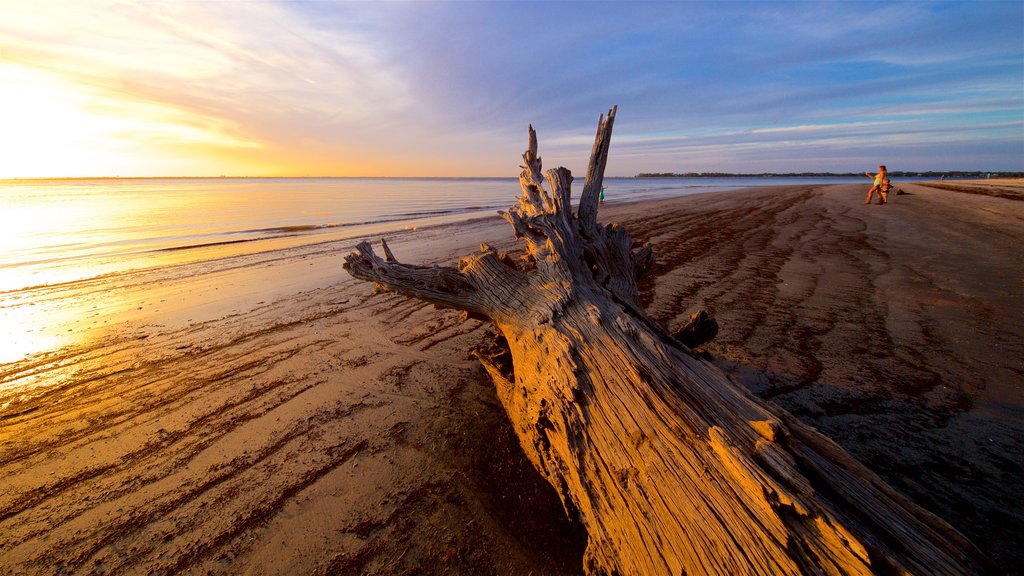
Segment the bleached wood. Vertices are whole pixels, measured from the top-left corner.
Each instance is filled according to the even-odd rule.
[[[628,233],[622,227],[597,225],[596,210],[616,108],[599,125],[578,217],[572,216],[570,202],[571,173],[563,168],[547,171],[548,192],[543,186],[535,132],[530,126],[519,202],[503,214],[537,266],[525,271],[486,245],[453,268],[412,266],[379,259],[365,243],[344,264],[351,274],[398,292],[491,319],[507,342],[515,373],[481,355],[527,456],[559,493],[568,513],[583,523],[590,539],[583,565],[591,574],[860,574],[883,573],[973,574],[984,570],[987,562],[969,542],[941,520],[908,501],[827,438],[730,382],[719,370],[697,357],[642,313],[635,279],[654,264],[649,245],[634,251]]]
[[[607,119],[603,115],[599,117],[597,131],[587,171],[578,211],[578,215],[586,229],[596,225],[596,216],[610,144],[617,106],[613,106],[608,112]]]

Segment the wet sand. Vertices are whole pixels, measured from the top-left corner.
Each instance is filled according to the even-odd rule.
[[[854,185],[744,193],[744,202],[726,196],[695,198],[660,217],[645,218],[626,225],[656,244],[660,260],[654,284],[647,286],[645,305],[650,315],[668,327],[682,322],[690,308],[706,307],[722,325],[718,337],[705,349],[733,378],[825,433],[911,499],[953,524],[1009,573],[1020,572],[1024,559],[1019,543],[1024,537],[1024,335],[1024,202],[976,192],[984,183],[960,183],[973,188],[971,195],[922,185],[898,185],[909,194],[892,196],[888,205],[862,205],[865,187]],[[1024,181],[1013,181],[1001,187],[1024,191]]]
[[[52,307],[54,347],[0,368],[0,573],[406,574],[576,574],[581,566],[584,537],[520,453],[489,381],[467,351],[482,339],[487,326],[353,281],[340,267],[354,241],[340,241],[154,270],[49,288],[34,306]],[[1024,359],[1024,201],[910,184],[886,206],[862,205],[865,186],[839,185],[720,193],[602,208],[601,221],[624,222],[635,237],[653,241],[660,262],[643,289],[649,315],[672,329],[696,306],[709,309],[722,328],[705,352],[735,379],[822,430],[903,492],[965,533],[1010,573],[1024,563],[1017,545],[1024,535],[1023,469]],[[500,248],[513,246],[508,224],[494,218],[389,236],[389,243],[402,261],[449,263],[486,241]]]

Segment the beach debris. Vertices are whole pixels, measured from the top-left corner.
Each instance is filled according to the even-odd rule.
[[[386,242],[386,240],[382,238],[381,240],[382,248],[385,254],[386,261],[392,263],[397,262],[394,256]]]
[[[525,248],[527,258],[513,258],[486,245],[453,267],[402,264],[386,247],[384,260],[364,241],[345,260],[345,269],[353,276],[398,293],[489,320],[500,336],[474,353],[491,377],[526,456],[559,494],[566,513],[583,524],[589,539],[582,567],[589,574],[651,575],[706,574],[977,574],[990,564],[971,543],[939,518],[910,502],[832,441],[773,404],[758,399],[677,340],[644,314],[636,281],[654,268],[654,252],[650,244],[635,247],[624,227],[597,223],[599,199],[617,108],[600,117],[579,204],[574,213],[569,196],[573,175],[563,167],[542,174],[536,132],[529,126],[518,203],[502,213]],[[696,318],[693,330],[701,339],[713,334],[711,319]]]
[[[699,310],[690,315],[686,323],[671,335],[689,348],[696,348],[710,341],[717,335],[719,328],[717,321],[704,310]]]

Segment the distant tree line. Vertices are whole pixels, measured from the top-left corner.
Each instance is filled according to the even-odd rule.
[[[825,172],[757,173],[700,172],[675,173],[665,172],[663,173],[640,173],[635,176],[639,178],[711,178],[766,177],[812,177],[819,178],[838,177],[847,178],[864,176],[864,172],[837,173]],[[889,171],[888,174],[894,179],[903,177],[926,178],[975,179],[994,178],[1019,178],[1024,177],[1024,172],[950,171]]]

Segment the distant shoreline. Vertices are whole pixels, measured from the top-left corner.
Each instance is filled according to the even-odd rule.
[[[367,180],[515,180],[516,176],[235,176],[219,175],[217,176],[123,176],[26,177],[0,178],[0,182],[96,181],[117,180],[319,180],[334,179]],[[607,179],[714,178],[856,178],[864,176],[864,172],[836,173],[826,172],[756,173],[727,173],[721,172],[679,173],[669,173],[640,173],[633,176],[608,176]],[[972,179],[1003,178],[1024,178],[1024,171],[889,171],[892,178],[923,178]]]
[[[853,178],[865,176],[865,172],[849,173],[814,172],[792,173],[759,173],[755,174],[743,173],[733,173],[704,172],[700,173],[639,173],[634,178]],[[894,178],[939,178],[964,179],[1008,178],[1019,178],[1024,177],[1024,172],[968,171],[891,171],[887,173]]]

